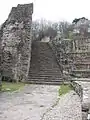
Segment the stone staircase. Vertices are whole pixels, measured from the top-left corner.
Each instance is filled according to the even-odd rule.
[[[77,90],[74,90],[78,93],[79,91],[82,95],[81,96],[81,102],[82,106],[81,104],[82,110],[82,120],[90,120],[90,50],[87,55],[87,53],[82,53],[84,52],[80,53],[76,53],[78,54],[74,53],[72,54],[73,62],[74,63],[70,63],[68,64],[74,68],[71,70],[71,74],[75,75],[72,77],[71,78],[72,84],[73,84],[75,83],[76,85],[77,83],[76,88],[74,84],[75,89]]]
[[[58,65],[54,55],[51,48],[49,46],[47,42],[36,42],[36,41],[32,43],[32,47],[31,60],[31,64],[28,77],[28,82],[34,84],[49,84],[58,85],[62,83],[63,82],[62,77],[62,75],[59,65]]]
[[[88,81],[86,80],[87,78],[89,82],[90,76],[90,54],[84,53],[85,54],[81,53],[83,54],[79,53],[81,54],[78,53],[76,54],[72,54],[73,62],[74,63],[69,63],[69,64],[71,67],[71,74],[75,75],[78,79],[78,81],[80,77],[81,81],[83,78],[83,82],[85,78],[85,81]]]

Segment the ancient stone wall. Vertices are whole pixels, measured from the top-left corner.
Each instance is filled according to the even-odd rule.
[[[62,65],[62,69],[66,71],[68,71],[66,70],[71,68],[67,68],[71,66],[68,66],[68,63],[69,59],[67,54],[66,54],[69,50],[70,52],[72,48],[71,47],[71,41],[66,41],[64,40],[58,41],[53,40],[49,42],[49,44],[54,52],[55,55],[58,63],[61,67]]]
[[[72,80],[71,85],[74,89],[76,93],[80,96],[82,102],[83,98],[83,90],[81,86],[82,85],[77,84],[79,83],[75,81],[73,81]]]
[[[9,14],[8,18],[2,26],[1,28],[0,35],[0,39],[2,51],[2,64],[3,76],[8,78],[13,79],[17,81],[19,80],[23,81],[27,79],[29,69],[30,65],[31,51],[31,32],[32,18],[33,8],[33,4],[31,3],[32,4],[18,5],[17,7],[13,7],[10,14]]]

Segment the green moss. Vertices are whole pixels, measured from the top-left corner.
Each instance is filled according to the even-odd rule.
[[[64,84],[60,86],[59,91],[59,96],[62,95],[66,94],[67,93],[72,90],[74,89],[69,85],[64,85]]]
[[[12,92],[20,89],[24,87],[26,85],[23,83],[18,83],[6,82],[2,82],[2,91],[4,92],[8,92],[6,91]]]

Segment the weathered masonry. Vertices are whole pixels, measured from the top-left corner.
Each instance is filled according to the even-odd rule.
[[[5,79],[6,78],[12,79],[18,81],[18,80],[23,81],[27,79],[28,74],[30,66],[31,52],[31,30],[32,20],[33,8],[33,4],[31,3],[32,4],[28,4],[20,5],[20,3],[17,7],[13,7],[10,14],[9,15],[7,20],[2,25],[0,29],[0,44],[1,52],[2,62],[1,66],[2,70],[2,73]]]

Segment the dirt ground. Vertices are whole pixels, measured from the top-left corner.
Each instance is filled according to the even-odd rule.
[[[12,93],[0,93],[0,120],[82,120],[81,111],[81,105],[79,96],[73,91],[71,91],[65,95],[59,97],[58,92],[59,86],[40,85],[39,85],[26,85],[24,89],[23,90]]]

